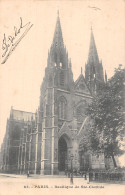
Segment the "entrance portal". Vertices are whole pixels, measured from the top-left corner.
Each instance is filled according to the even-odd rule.
[[[59,140],[58,145],[58,157],[59,163],[58,167],[59,171],[65,171],[66,168],[67,170],[67,144],[64,138],[62,136]]]
[[[89,168],[89,156],[86,152],[82,151],[79,151],[79,156],[80,166],[80,170],[83,171],[87,171]]]

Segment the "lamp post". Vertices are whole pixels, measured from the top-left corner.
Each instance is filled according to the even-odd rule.
[[[74,157],[72,153],[70,157],[71,159],[71,167],[70,180],[70,184],[73,184],[73,164],[72,160],[73,162],[73,157]]]
[[[29,160],[27,163],[27,179],[29,176]]]

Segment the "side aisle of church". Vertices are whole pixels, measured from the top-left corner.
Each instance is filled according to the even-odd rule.
[[[78,78],[74,83],[73,77],[71,59],[68,58],[68,53],[64,45],[60,21],[59,15],[58,14],[53,41],[48,54],[47,65],[44,78],[40,90],[40,102],[38,110],[34,113],[15,110],[11,107],[10,117],[7,121],[5,137],[4,138],[0,153],[0,171],[11,173],[27,173],[28,171],[33,174],[58,174],[60,171],[71,170],[71,161],[74,170],[87,170],[88,168],[97,169],[105,169],[105,161],[103,153],[98,156],[90,154],[86,151],[83,144],[87,141],[85,137],[88,128],[90,127],[91,123],[90,119],[85,115],[85,111],[88,105],[96,94],[100,85],[104,84],[103,66],[99,59],[92,29],[91,30],[91,36],[88,60],[85,66],[85,79],[82,73],[82,69]],[[112,167],[112,159],[110,159],[106,166]]]

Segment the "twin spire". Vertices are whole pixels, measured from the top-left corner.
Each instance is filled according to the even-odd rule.
[[[59,11],[57,11],[57,18],[55,30],[53,40],[53,44],[52,42],[53,47],[59,48],[61,47],[59,46],[64,47],[64,44],[63,39],[61,26],[59,14]],[[94,64],[99,63],[99,59],[97,51],[95,42],[92,28],[91,26],[91,36],[90,43],[89,52],[88,59],[88,63],[92,63],[93,62]]]
[[[63,39],[61,26],[59,14],[59,10],[57,13],[57,18],[55,30],[53,40],[52,46],[56,48],[64,47],[64,44]],[[92,28],[91,26],[91,34],[90,45],[89,49],[88,62],[86,63],[91,63],[93,62],[95,64],[99,63],[99,59],[97,51],[95,42]]]
[[[93,74],[96,74],[96,78],[101,81],[101,80],[104,81],[104,79],[102,63],[99,62],[99,59],[96,47],[93,31],[91,26],[91,34],[89,50],[88,61],[87,60],[86,71],[87,75],[85,75],[85,79],[86,77],[88,81],[90,74],[91,76],[90,71],[94,70],[93,71]],[[65,51],[63,39],[61,26],[59,14],[59,10],[57,13],[57,18],[55,30],[53,39],[52,46],[57,55],[59,55],[56,53],[60,53],[60,50],[63,54],[64,49]],[[82,70],[81,68],[81,72],[82,74]]]

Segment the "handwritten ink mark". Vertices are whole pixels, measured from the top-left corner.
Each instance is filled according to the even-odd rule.
[[[25,36],[31,28],[31,27],[34,25],[29,22],[27,24],[23,25],[22,23],[22,19],[20,16],[20,26],[18,30],[14,25],[14,36],[9,35],[6,39],[6,36],[4,32],[4,35],[2,47],[3,50],[5,50],[2,56],[2,57],[6,57],[5,58],[2,62],[1,64],[4,64],[15,49],[16,47]],[[16,37],[18,37],[18,35],[22,32],[20,31],[24,28],[27,27],[23,33],[18,39],[18,40],[15,41]]]
[[[97,7],[87,6],[90,8],[94,9],[95,11],[100,10],[101,10],[101,9]]]

